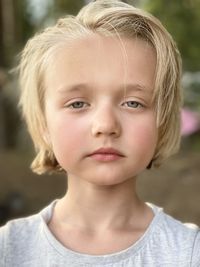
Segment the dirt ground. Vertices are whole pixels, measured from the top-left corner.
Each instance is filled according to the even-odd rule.
[[[173,157],[158,169],[150,170],[145,171],[138,179],[138,191],[141,198],[148,202],[151,202],[163,207],[166,212],[185,222],[191,222],[200,225],[200,151],[193,152],[188,150]],[[66,184],[66,178],[62,175],[46,175],[38,176],[32,173],[29,167],[31,160],[31,156],[25,156],[24,153],[18,153],[14,151],[0,153],[0,223],[2,224],[9,219],[15,217],[19,217],[31,214],[37,212],[54,199],[62,196],[65,192]]]

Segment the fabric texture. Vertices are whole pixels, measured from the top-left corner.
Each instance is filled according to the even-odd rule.
[[[37,214],[29,217],[15,220],[9,222],[4,226],[0,228],[0,267],[55,267],[59,266],[64,267],[120,267],[162,267],[200,267],[200,232],[198,228],[183,224],[164,213],[162,209],[151,204],[155,214],[154,218],[143,236],[134,244],[128,248],[117,253],[97,256],[78,253],[64,247],[53,235],[48,228],[47,224],[51,217],[56,202],[54,202]]]

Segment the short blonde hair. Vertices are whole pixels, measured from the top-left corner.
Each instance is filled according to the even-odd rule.
[[[19,78],[21,90],[20,106],[36,149],[37,154],[32,164],[32,170],[39,174],[49,171],[61,171],[62,169],[55,157],[51,147],[48,143],[44,135],[46,124],[44,108],[44,100],[45,90],[44,75],[49,59],[61,44],[65,44],[70,40],[78,38],[78,36],[84,36],[89,33],[97,33],[101,35],[119,35],[120,37],[131,38],[139,37],[151,44],[155,50],[157,59],[155,85],[153,99],[156,114],[158,131],[158,141],[152,161],[155,166],[160,165],[167,157],[176,152],[179,147],[180,139],[180,111],[182,100],[180,87],[181,67],[181,61],[179,53],[175,43],[170,35],[162,25],[160,21],[150,14],[140,9],[116,0],[99,0],[90,3],[81,9],[77,16],[68,16],[58,20],[57,24],[44,30],[36,35],[28,41],[21,55],[21,60],[19,66]]]

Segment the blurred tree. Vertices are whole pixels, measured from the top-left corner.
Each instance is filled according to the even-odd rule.
[[[124,2],[134,6],[136,6],[140,5],[141,1],[142,0],[124,0],[121,2]]]
[[[54,0],[54,4],[56,9],[59,14],[65,14],[66,12],[70,14],[77,14],[77,13],[80,9],[83,6],[87,3],[91,2],[93,0],[75,0],[77,1],[71,0]],[[141,0],[122,0],[123,2],[128,3],[134,5],[138,5]]]
[[[184,69],[190,71],[195,71],[200,70],[200,36],[199,32],[200,28],[200,1],[198,0],[147,0],[143,2],[143,7],[148,11],[149,11],[159,18],[173,36],[177,42],[179,48],[183,57]]]
[[[68,13],[69,14],[76,14],[79,10],[85,3],[85,1],[83,0],[75,0],[77,1],[71,0],[54,0],[54,4],[55,10],[60,15]]]
[[[1,104],[0,111],[0,135],[1,141],[0,148],[11,148],[15,147],[16,143],[17,132],[19,127],[19,122],[20,120],[15,97],[16,95],[16,84],[12,84],[12,80],[10,76],[6,81],[2,78],[4,74],[8,78],[8,69],[12,68],[15,64],[15,60],[16,56],[20,50],[25,41],[33,32],[33,28],[29,20],[27,12],[27,0],[0,0],[0,100]]]
[[[92,1],[93,0],[75,0],[77,1],[71,0],[54,0],[51,2],[53,3],[49,5],[49,10],[45,17],[43,21],[43,24],[47,19],[48,21],[49,17],[53,18],[54,20],[63,15],[69,14],[76,15],[81,8],[86,4]],[[138,6],[141,0],[122,0],[123,2],[128,3],[135,6]]]
[[[42,16],[39,20],[35,20],[35,28],[38,29],[39,29],[52,24],[56,22],[57,19],[61,17],[69,14],[70,15],[76,15],[80,8],[86,4],[84,3],[90,2],[86,0],[75,0],[77,1],[71,0],[45,0],[46,2],[46,12],[44,12],[43,17]],[[27,0],[29,3],[29,7],[32,5],[31,0]]]
[[[9,67],[12,62],[13,62],[13,58],[19,50],[23,44],[26,39],[32,34],[33,28],[30,22],[27,12],[27,0],[0,0],[0,66],[5,67]]]

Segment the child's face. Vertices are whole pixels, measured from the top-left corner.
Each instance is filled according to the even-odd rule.
[[[57,52],[46,73],[46,117],[49,137],[56,157],[59,163],[67,172],[69,177],[88,181],[95,184],[108,185],[117,184],[135,176],[147,167],[153,156],[157,141],[156,117],[151,103],[152,91],[154,87],[154,77],[156,58],[153,48],[145,42],[139,39],[131,40],[123,39],[123,49],[118,39],[110,37],[102,37],[95,35],[74,41]],[[125,56],[124,49],[126,49],[127,57]],[[97,149],[106,149],[100,151]]]

